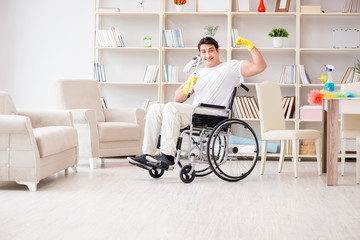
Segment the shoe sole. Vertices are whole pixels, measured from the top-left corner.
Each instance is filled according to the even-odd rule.
[[[128,157],[127,159],[130,161],[128,162],[136,166],[144,168],[148,170],[150,170],[153,168],[147,165],[136,161]]]

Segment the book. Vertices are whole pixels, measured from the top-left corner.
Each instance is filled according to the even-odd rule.
[[[243,118],[247,118],[245,112],[245,111],[241,103],[240,96],[236,96],[235,99],[237,103],[237,105],[239,108],[241,117]]]
[[[246,119],[250,119],[250,116],[247,110],[247,108],[243,98],[245,97],[243,96],[239,96],[239,102],[241,106],[241,107],[243,110],[244,114],[244,118]]]
[[[251,99],[251,101],[255,110],[257,118],[260,118],[260,111],[257,103],[254,96],[252,96]]]
[[[290,99],[288,108],[286,114],[286,119],[290,119],[294,117],[293,116],[295,111],[295,96],[291,96]]]
[[[284,118],[286,118],[288,107],[290,102],[290,98],[291,97],[287,96],[283,98],[285,98],[285,103],[283,108],[284,110]]]
[[[341,84],[345,84],[346,83],[349,76],[353,68],[354,67],[348,67],[345,73],[341,82]]]
[[[252,108],[250,104],[249,99],[247,96],[243,96],[244,101],[249,115],[250,120],[251,119],[255,119],[255,116],[253,112]]]
[[[321,10],[321,6],[317,5],[316,6],[314,5],[301,5],[300,8],[300,12],[315,13],[319,13],[323,12]]]

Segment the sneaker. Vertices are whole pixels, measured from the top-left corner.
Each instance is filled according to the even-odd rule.
[[[151,169],[150,165],[149,167],[148,164],[149,163],[148,160],[146,158],[147,156],[151,156],[147,154],[144,154],[139,156],[133,157],[127,157],[127,158],[131,164],[148,169]]]
[[[150,155],[146,156],[146,160],[148,161],[148,165],[150,166],[154,166],[162,168],[166,170],[170,167],[168,166],[174,165],[174,160],[169,159],[165,154],[163,154],[156,156],[152,156]]]

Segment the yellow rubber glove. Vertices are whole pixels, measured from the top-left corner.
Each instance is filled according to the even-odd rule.
[[[197,81],[197,77],[195,76],[190,76],[187,81],[187,83],[183,88],[183,92],[186,96],[187,95],[190,89],[191,84],[193,81],[193,86],[195,85]]]
[[[240,37],[239,36],[236,40],[236,45],[245,45],[245,46],[248,50],[249,52],[253,49],[254,45],[252,42],[244,38]]]

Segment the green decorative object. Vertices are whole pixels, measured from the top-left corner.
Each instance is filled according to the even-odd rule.
[[[217,26],[210,25],[206,25],[204,28],[205,31],[206,29],[205,35],[208,36],[214,36],[219,28],[218,24]]]
[[[144,37],[143,42],[143,46],[146,47],[151,47],[152,45],[152,41],[150,37]]]
[[[268,34],[269,37],[284,37],[288,38],[289,34],[286,29],[282,28],[273,28]]]
[[[358,58],[357,61],[354,65],[355,71],[356,73],[360,74],[360,61]]]
[[[327,74],[323,74],[318,78],[322,83],[326,83],[328,80],[328,75]]]

